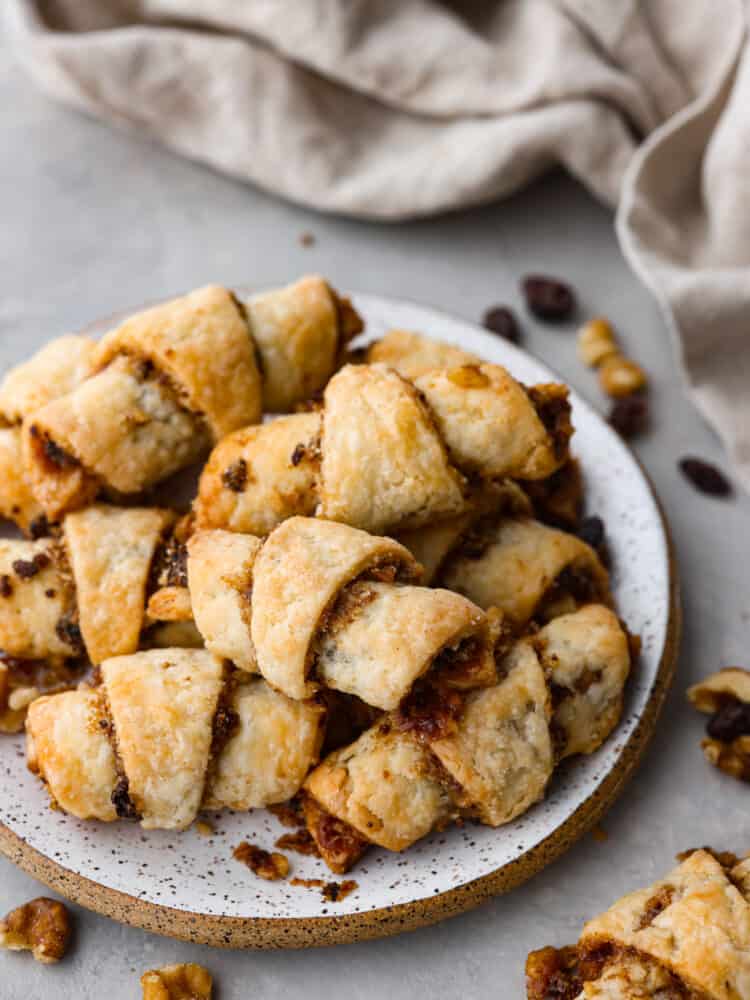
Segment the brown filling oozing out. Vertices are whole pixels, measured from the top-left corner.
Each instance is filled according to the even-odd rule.
[[[409,694],[401,703],[394,715],[394,724],[399,731],[413,733],[419,740],[427,743],[454,735],[457,730],[457,725],[464,703],[463,696],[456,691],[448,689],[425,682],[418,682]]]
[[[326,729],[321,754],[323,758],[332,752],[353,742],[378,719],[381,713],[378,709],[368,705],[355,695],[337,691],[329,688],[322,688],[316,695],[326,708]]]
[[[530,953],[526,963],[526,984],[528,1000],[575,1000],[582,992],[585,984],[599,980],[609,965],[629,957],[649,966],[658,966],[670,984],[661,989],[659,995],[662,1000],[708,1000],[705,996],[692,990],[677,977],[648,956],[642,955],[635,949],[621,948],[608,941],[585,947],[570,946],[559,949],[546,947]]]
[[[573,433],[573,428],[571,420],[571,408],[569,400],[567,387],[554,383],[550,383],[526,388],[526,392],[536,411],[539,418],[552,440],[553,451],[556,459],[561,460],[565,457],[570,439]]]
[[[343,874],[350,870],[366,851],[370,845],[353,827],[329,813],[309,794],[305,794],[303,800],[303,810],[308,829],[324,861],[335,874]]]
[[[152,560],[147,587],[147,598],[163,587],[188,587],[187,566],[188,553],[186,545],[171,534],[159,542],[154,553]]]
[[[233,698],[237,683],[237,671],[227,660],[224,665],[223,685],[220,692],[212,722],[212,736],[209,754],[209,761],[204,782],[204,790],[210,787],[221,754],[239,725],[240,719],[238,714],[232,706]]]
[[[329,284],[328,289],[336,315],[338,341],[337,346],[337,354],[341,355],[349,341],[364,330],[364,322],[352,304],[349,298],[338,294]]]
[[[579,462],[573,458],[569,458],[558,470],[546,479],[534,481],[521,481],[521,486],[533,504],[535,516],[542,522],[563,530],[575,530],[581,518],[583,509],[583,479]]]
[[[307,661],[306,678],[315,679],[319,645],[324,636],[333,634],[353,620],[359,610],[368,604],[375,596],[371,589],[365,585],[369,582],[392,583],[396,581],[410,583],[415,579],[414,565],[407,561],[394,561],[392,555],[376,560],[342,588],[323,611],[319,620],[314,638],[309,647]]]
[[[102,687],[100,700],[102,716],[99,723],[102,729],[106,732],[114,755],[117,778],[115,786],[111,794],[111,800],[117,815],[119,819],[141,820],[142,816],[130,794],[128,778],[126,774],[120,753],[110,705],[104,689]]]
[[[543,622],[558,614],[566,601],[572,602],[576,607],[593,602],[606,602],[607,595],[586,566],[573,563],[564,568],[544,594],[537,607],[534,619]]]

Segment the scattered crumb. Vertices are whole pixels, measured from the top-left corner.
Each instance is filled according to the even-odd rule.
[[[202,820],[196,822],[196,830],[199,835],[203,837],[210,837],[215,833],[213,826],[209,822]]]
[[[305,821],[302,814],[301,803],[298,798],[294,798],[289,801],[268,806],[268,810],[285,826],[293,828],[305,826]]]
[[[301,233],[299,237],[299,242],[301,246],[306,247],[310,247],[316,244],[316,238],[312,232],[306,231]]]
[[[312,879],[292,878],[289,885],[298,886],[302,886],[308,888],[320,888],[323,898],[330,902],[340,902],[359,887],[357,881],[348,879],[341,882],[327,882],[321,879]]]
[[[295,832],[283,835],[275,842],[275,846],[280,849],[294,851],[300,854],[319,857],[320,853],[310,832],[306,829],[301,829]]]
[[[609,835],[605,829],[600,826],[596,826],[592,831],[592,835],[593,839],[599,843],[603,843],[607,841],[609,837]]]
[[[284,855],[274,852],[269,852],[243,840],[233,851],[233,858],[247,865],[258,877],[271,881],[282,879],[288,876],[290,869],[289,861]]]

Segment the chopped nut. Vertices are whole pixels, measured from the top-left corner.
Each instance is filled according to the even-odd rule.
[[[645,387],[647,383],[647,376],[643,370],[638,364],[618,353],[615,353],[604,359],[599,368],[599,379],[601,387],[606,394],[614,398],[629,396]]]
[[[8,707],[14,712],[21,711],[29,706],[34,700],[40,696],[40,692],[38,688],[34,686],[18,687],[10,693],[7,700]]]
[[[30,950],[36,960],[45,964],[55,963],[64,957],[69,943],[71,932],[71,922],[68,910],[61,902],[45,897],[39,897],[19,907],[8,914],[0,923],[0,946],[13,951]]]
[[[141,976],[142,994],[143,1000],[211,1000],[212,992],[212,977],[204,967],[194,963],[186,963],[167,966],[146,972]]]
[[[232,852],[235,859],[247,865],[258,877],[271,881],[282,879],[288,876],[290,869],[289,860],[282,854],[274,852],[269,852],[243,840]]]
[[[750,782],[750,736],[746,735],[738,738],[729,743],[717,740],[709,739],[703,740],[701,745],[707,760],[713,765],[728,775],[742,781]]]
[[[606,319],[599,317],[590,321],[580,328],[577,338],[578,355],[582,362],[591,367],[598,367],[608,357],[617,353],[617,346],[613,329]]]

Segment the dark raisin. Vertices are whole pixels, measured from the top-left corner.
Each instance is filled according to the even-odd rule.
[[[55,631],[58,637],[62,641],[66,643],[78,654],[83,654],[85,651],[80,628],[78,624],[68,619],[62,619],[58,621]]]
[[[569,319],[574,313],[576,306],[575,294],[570,286],[554,278],[538,275],[531,275],[524,278],[522,282],[522,289],[529,309],[536,317],[549,321],[563,321]]]
[[[577,527],[576,534],[580,539],[596,550],[597,550],[603,545],[605,537],[605,528],[603,520],[597,516],[590,516],[583,519]]]
[[[750,735],[750,703],[746,703],[736,700],[732,700],[724,705],[712,716],[707,725],[707,733],[713,739],[729,743],[741,736]]]
[[[40,538],[48,536],[50,533],[50,525],[47,517],[43,514],[36,516],[30,523],[29,528],[29,533],[32,539],[36,540]]]
[[[132,819],[137,820],[141,818],[129,794],[129,783],[127,777],[120,776],[111,795],[111,801],[115,808],[118,817],[122,819]]]
[[[306,453],[306,449],[304,443],[298,443],[295,447],[290,459],[292,466],[298,466],[304,458]]]
[[[620,398],[614,402],[608,418],[610,425],[625,439],[631,439],[643,433],[649,426],[649,410],[647,397],[642,395],[632,395]]]
[[[9,574],[2,574],[0,577],[0,596],[7,598],[13,595],[13,588]]]
[[[520,329],[514,313],[510,308],[503,306],[497,306],[487,310],[483,317],[483,324],[486,328],[513,343],[518,343],[520,339]]]
[[[732,486],[721,471],[714,466],[698,458],[687,457],[680,460],[679,467],[684,476],[701,492],[714,496],[726,497],[732,493]]]
[[[247,464],[245,460],[240,458],[225,469],[222,475],[222,482],[224,486],[236,493],[243,493],[247,484]]]
[[[51,560],[47,553],[38,553],[30,560],[16,560],[12,563],[12,567],[16,575],[21,579],[27,580],[32,578],[49,565]]]
[[[51,464],[61,469],[67,468],[78,464],[76,459],[55,442],[49,438],[45,437],[43,445],[43,451],[45,456]]]
[[[45,590],[45,596],[50,599],[53,599],[56,595],[56,590],[53,588],[49,588]]]

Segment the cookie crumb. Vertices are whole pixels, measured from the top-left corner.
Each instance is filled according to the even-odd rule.
[[[289,860],[284,855],[274,852],[269,852],[246,841],[242,841],[233,851],[233,857],[248,867],[255,875],[266,880],[273,881],[286,878],[290,870]]]

